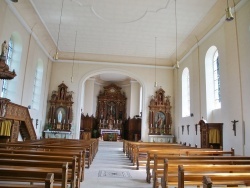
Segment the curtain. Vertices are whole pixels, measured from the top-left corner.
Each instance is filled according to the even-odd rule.
[[[11,128],[12,124],[10,120],[4,120],[6,121],[2,121],[0,124],[0,136],[10,136],[11,132]]]
[[[220,133],[218,129],[210,129],[209,132],[209,143],[220,143]]]

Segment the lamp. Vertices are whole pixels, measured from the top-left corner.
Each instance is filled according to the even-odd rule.
[[[62,0],[61,12],[60,17],[59,27],[57,40],[56,53],[53,58],[56,60],[58,60],[58,49],[59,37],[61,28],[61,24],[62,12],[63,8],[64,0]]]
[[[156,74],[156,43],[157,37],[155,37],[155,78],[154,87],[157,87]]]
[[[73,74],[74,68],[75,54],[76,44],[77,34],[77,30],[75,36],[75,41],[74,52],[73,59],[72,72],[71,79],[71,83],[73,83]]]
[[[229,7],[228,0],[227,1],[227,8],[225,9],[226,13],[226,21],[230,21],[234,19],[233,15],[231,11],[231,7]]]

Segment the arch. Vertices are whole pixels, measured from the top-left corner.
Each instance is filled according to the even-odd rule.
[[[142,123],[141,123],[143,127],[141,128],[142,132],[141,134],[143,139],[147,132],[146,127],[147,127],[146,120],[146,106],[143,106],[144,105],[146,104],[145,99],[146,101],[145,92],[146,94],[146,89],[145,84],[142,79],[137,76],[137,75],[132,73],[128,71],[117,68],[101,68],[99,69],[98,69],[88,72],[82,76],[79,82],[78,89],[77,107],[76,108],[77,112],[76,113],[76,117],[80,117],[81,113],[81,105],[83,104],[84,94],[84,84],[88,78],[89,78],[96,75],[104,73],[117,73],[129,76],[129,77],[133,78],[139,82],[142,88],[142,114]],[[79,136],[79,132],[76,131],[79,130],[80,130],[80,119],[77,119],[76,122],[75,130],[76,138],[80,137]]]

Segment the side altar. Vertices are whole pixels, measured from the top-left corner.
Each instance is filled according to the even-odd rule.
[[[73,115],[72,104],[73,106],[72,96],[73,92],[69,91],[68,92],[68,88],[63,82],[58,86],[58,90],[52,92],[51,99],[49,100],[50,106],[48,114],[47,123],[44,130],[45,138],[48,137],[53,138],[51,137],[62,138],[68,138],[71,133],[71,124],[73,119]]]
[[[165,91],[161,88],[154,93],[156,94],[152,96],[150,100],[149,111],[149,142],[173,142],[174,137],[171,133],[171,128],[172,120],[171,113],[170,96],[165,96]]]

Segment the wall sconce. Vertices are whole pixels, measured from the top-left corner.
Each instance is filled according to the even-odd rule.
[[[189,136],[189,129],[190,125],[187,125],[187,132]]]
[[[184,132],[184,125],[182,125],[182,136]]]

